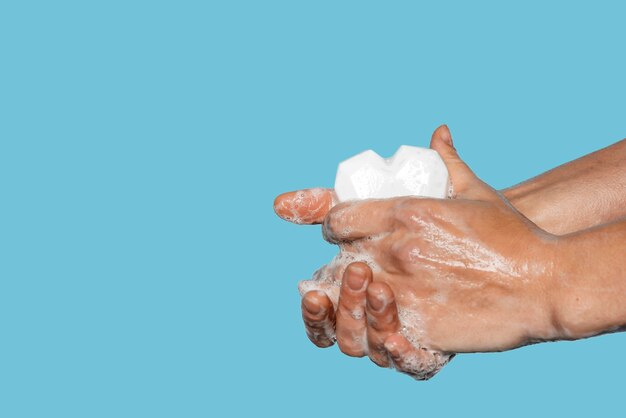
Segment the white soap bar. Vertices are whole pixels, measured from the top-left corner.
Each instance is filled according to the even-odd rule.
[[[350,200],[374,198],[387,198],[405,196],[417,196],[437,198],[448,198],[449,186],[449,180],[447,168],[439,155],[436,151],[426,148],[402,145],[391,158],[384,159],[372,150],[365,151],[340,163],[338,169],[335,184],[335,191],[340,202]]]

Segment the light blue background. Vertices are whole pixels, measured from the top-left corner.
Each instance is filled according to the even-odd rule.
[[[625,7],[607,3],[584,7],[572,3],[437,2],[436,7],[409,2],[305,2],[289,1],[159,2],[23,2],[0,3],[0,417],[73,417],[370,416],[454,416],[617,415],[623,408],[626,335],[611,335],[578,342],[537,345],[505,353],[461,355],[430,382],[417,382],[361,359],[346,358],[335,348],[320,351],[307,341],[301,324],[296,283],[333,257],[336,249],[322,241],[319,227],[298,227],[280,221],[272,212],[273,197],[281,192],[309,186],[332,186],[337,162],[368,147],[388,156],[401,144],[427,145],[432,129],[444,122],[451,127],[458,149],[479,175],[495,187],[505,187],[625,137]]]

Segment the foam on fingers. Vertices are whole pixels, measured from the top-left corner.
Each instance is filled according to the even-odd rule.
[[[384,345],[389,355],[393,367],[397,370],[412,377],[417,380],[427,380],[433,377],[454,355],[446,355],[439,352],[421,347],[416,347],[409,342],[403,335],[397,333],[389,336],[385,341]]]
[[[336,330],[337,342],[340,349],[344,354],[354,357],[361,357],[367,354],[367,337],[366,339],[367,326],[365,312],[365,296],[367,287],[372,279],[372,273],[370,268],[364,263],[356,262],[348,265],[343,275],[336,317]]]
[[[312,188],[284,193],[278,196],[274,202],[274,211],[278,216],[287,221],[298,224],[318,224],[323,222],[324,218],[328,212],[334,205],[336,200],[334,191],[332,189],[316,188]]]
[[[372,282],[368,288],[367,293],[366,314],[367,312],[367,331],[368,351],[370,359],[379,366],[386,367],[390,366],[389,356],[385,347],[384,343],[388,336],[398,331],[400,327],[394,295],[391,289],[386,283],[378,282]]]
[[[334,345],[335,339],[335,317],[334,308],[329,298],[321,291],[314,290],[305,294],[301,303],[302,317],[305,324],[305,329],[308,337],[316,346],[324,348]]]

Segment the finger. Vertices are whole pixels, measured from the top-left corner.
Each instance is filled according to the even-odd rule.
[[[389,231],[392,229],[394,220],[393,217],[393,209],[397,202],[393,199],[365,199],[367,200],[345,202],[337,205],[332,208],[324,220],[322,231],[325,239],[332,243],[348,242]]]
[[[433,133],[431,140],[430,147],[438,152],[447,167],[449,174],[453,192],[453,197],[459,197],[479,199],[485,199],[498,198],[494,190],[479,179],[468,166],[460,157],[454,146],[450,131],[447,125],[440,125]]]
[[[367,326],[365,313],[366,297],[366,290],[368,285],[372,280],[372,272],[368,265],[359,261],[348,265],[343,276],[336,316],[336,330],[337,342],[340,349],[344,354],[355,357],[362,357],[366,354],[367,344],[366,334]]]
[[[323,348],[333,346],[335,339],[335,334],[334,330],[335,324],[335,318],[334,309],[332,303],[326,294],[321,291],[316,290],[307,292],[303,297],[301,307],[303,320],[305,324],[305,328],[308,338],[317,346]]]
[[[322,223],[325,217],[336,201],[335,194],[333,189],[312,188],[285,193],[278,196],[274,202],[274,209],[277,215],[283,219],[298,224],[317,224]]]
[[[400,322],[398,316],[397,308],[393,292],[387,284],[382,282],[373,282],[368,286],[367,293],[366,313],[368,326],[367,329],[368,355],[373,362],[382,367],[390,367],[390,362],[387,350],[384,346],[385,340],[392,334],[400,331]]]
[[[418,380],[427,380],[434,376],[448,361],[439,359],[432,351],[414,347],[403,335],[396,333],[387,338],[384,345],[394,366],[397,370],[410,376]]]
[[[306,293],[302,299],[302,317],[307,336],[312,343],[319,347],[329,347],[335,343],[335,313],[332,302],[324,292],[317,290],[313,290]]]

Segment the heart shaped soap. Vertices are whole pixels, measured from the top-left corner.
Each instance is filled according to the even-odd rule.
[[[386,198],[415,195],[424,197],[443,198],[448,197],[449,181],[447,168],[439,155],[436,151],[426,148],[402,145],[391,158],[384,159],[372,150],[365,151],[340,163],[338,169],[335,184],[335,191],[339,201],[374,198]]]

